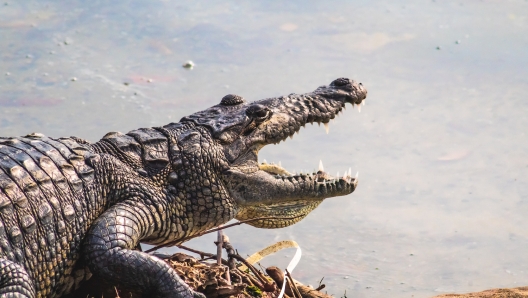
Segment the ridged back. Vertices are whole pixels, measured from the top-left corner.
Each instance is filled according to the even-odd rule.
[[[70,274],[76,261],[79,257],[81,240],[97,210],[103,203],[99,201],[94,184],[94,169],[89,165],[91,158],[96,157],[88,149],[71,138],[51,139],[39,134],[32,134],[25,137],[11,138],[0,138],[0,257],[8,259],[24,265],[29,274],[34,278],[39,296],[52,297],[72,287],[76,281]],[[61,284],[61,288],[54,286]]]

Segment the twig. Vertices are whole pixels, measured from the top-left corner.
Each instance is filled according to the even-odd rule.
[[[262,217],[245,220],[236,222],[235,223],[219,227],[198,233],[192,236],[190,236],[179,239],[163,244],[154,247],[150,249],[145,251],[147,253],[157,250],[164,247],[173,246],[182,243],[191,239],[194,238],[202,236],[206,234],[214,232],[242,224],[245,223],[254,221],[270,219],[281,219],[288,220],[295,219],[300,216],[296,216],[292,217]]]
[[[117,296],[116,297],[116,298],[120,298],[119,293],[116,287],[114,286],[115,291]]]
[[[292,297],[296,298],[296,295],[293,293],[289,281],[291,281],[288,277],[288,284],[286,287],[284,272],[276,266],[272,266],[265,269],[267,274],[275,281],[279,288],[282,288],[284,283],[285,288],[285,293]],[[332,296],[326,295],[310,287],[303,285],[297,281],[293,281],[295,285],[301,294],[303,298],[333,298]]]
[[[194,253],[200,255],[201,259],[205,258],[203,257],[205,256],[211,258],[216,258],[216,255],[209,253],[204,252],[197,250],[181,245],[177,245],[178,248],[186,250]]]
[[[295,292],[298,296],[298,297],[302,298],[302,296],[299,291],[299,290],[295,284],[293,279],[289,271],[286,269],[285,271],[289,279],[290,282],[291,280],[291,284]]]
[[[241,272],[238,270],[230,270],[230,275],[233,275],[232,281],[235,283],[238,283],[242,282],[242,278],[238,272]]]
[[[251,275],[247,274],[245,274],[241,275],[241,277],[242,281],[249,285],[250,286],[254,286],[254,285],[250,278],[248,277]]]
[[[238,254],[230,243],[228,239],[224,239],[223,247],[224,247],[228,255],[228,267],[232,270],[234,270],[236,267],[236,262],[234,258],[230,257],[229,258],[229,254]],[[227,238],[226,236],[225,238]]]
[[[217,235],[217,265],[222,265],[222,256],[223,238],[223,234],[222,230],[218,230]]]
[[[261,264],[260,262],[257,262],[258,266],[259,266],[261,271],[265,271],[265,269]]]
[[[319,282],[319,284],[318,289],[322,284],[323,279],[324,281],[324,275]],[[324,287],[323,286],[323,288],[324,288]]]
[[[325,288],[327,286],[325,284],[321,284],[316,288],[314,289],[317,291],[319,291]]]
[[[232,255],[227,255],[241,262],[248,267],[261,282],[266,283],[268,282],[262,277],[260,273],[255,267],[242,257],[240,255],[236,255],[230,254]]]
[[[247,277],[250,281],[251,279],[252,284],[259,288],[260,290],[265,291],[266,291],[266,286],[263,284],[257,279],[251,275],[248,274]]]
[[[288,278],[286,278],[285,281],[287,286],[292,294],[293,297],[296,298],[302,298],[302,296],[298,296],[297,292],[293,289],[295,288],[294,284],[292,280]]]
[[[263,290],[270,292],[274,290],[274,285],[271,283],[264,277],[262,275],[256,268],[245,259],[239,255],[235,254],[230,254],[227,256],[232,257],[241,262],[249,268],[263,285],[264,285],[265,289]]]
[[[206,259],[216,259],[216,255],[214,254],[204,252],[193,249],[182,245],[177,245],[178,248],[192,252],[201,256],[201,260],[205,260],[204,256],[208,258]],[[222,259],[222,264],[224,265],[228,265],[228,263],[226,260]]]
[[[230,284],[231,286],[231,282],[230,271],[229,266],[226,266],[226,273],[225,271],[226,278],[225,278],[229,286]]]

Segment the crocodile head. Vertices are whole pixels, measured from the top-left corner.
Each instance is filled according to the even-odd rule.
[[[293,174],[279,165],[259,163],[258,158],[259,150],[269,144],[277,144],[292,136],[308,123],[322,123],[326,124],[344,109],[346,103],[359,106],[366,97],[367,91],[360,83],[341,77],[329,85],[319,87],[313,92],[305,94],[292,94],[275,98],[270,98],[248,103],[240,96],[230,94],[225,96],[219,104],[208,109],[183,118],[181,122],[190,122],[207,129],[220,147],[225,159],[225,166],[220,175],[231,197],[236,203],[238,212],[236,218],[240,220],[248,220],[265,217],[267,218],[246,222],[251,225],[264,228],[278,228],[287,226],[297,222],[303,218],[326,198],[351,194],[357,186],[357,178],[351,177],[350,171],[341,177],[332,177],[320,167],[318,172],[310,173]]]

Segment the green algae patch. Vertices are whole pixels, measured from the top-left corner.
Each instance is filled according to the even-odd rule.
[[[253,286],[250,286],[246,287],[246,291],[250,296],[255,297],[262,297],[262,290],[257,287],[252,285]]]

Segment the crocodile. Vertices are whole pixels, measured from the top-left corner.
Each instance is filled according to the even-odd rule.
[[[190,289],[163,260],[135,249],[140,243],[159,245],[182,240],[237,218],[259,228],[281,228],[300,221],[326,198],[350,194],[357,188],[357,177],[352,178],[349,171],[342,177],[333,177],[321,169],[315,173],[292,174],[279,165],[258,162],[258,152],[264,146],[281,142],[292,136],[308,123],[327,123],[345,108],[345,104],[360,105],[368,93],[362,84],[346,78],[340,78],[309,93],[269,98],[248,103],[243,97],[231,94],[224,96],[219,104],[161,127],[142,128],[126,133],[110,132],[94,144],[77,137],[53,138],[37,133],[19,137],[0,137],[0,297],[60,297],[79,287],[80,283],[94,275],[129,288],[141,290],[153,297],[204,297]]]

